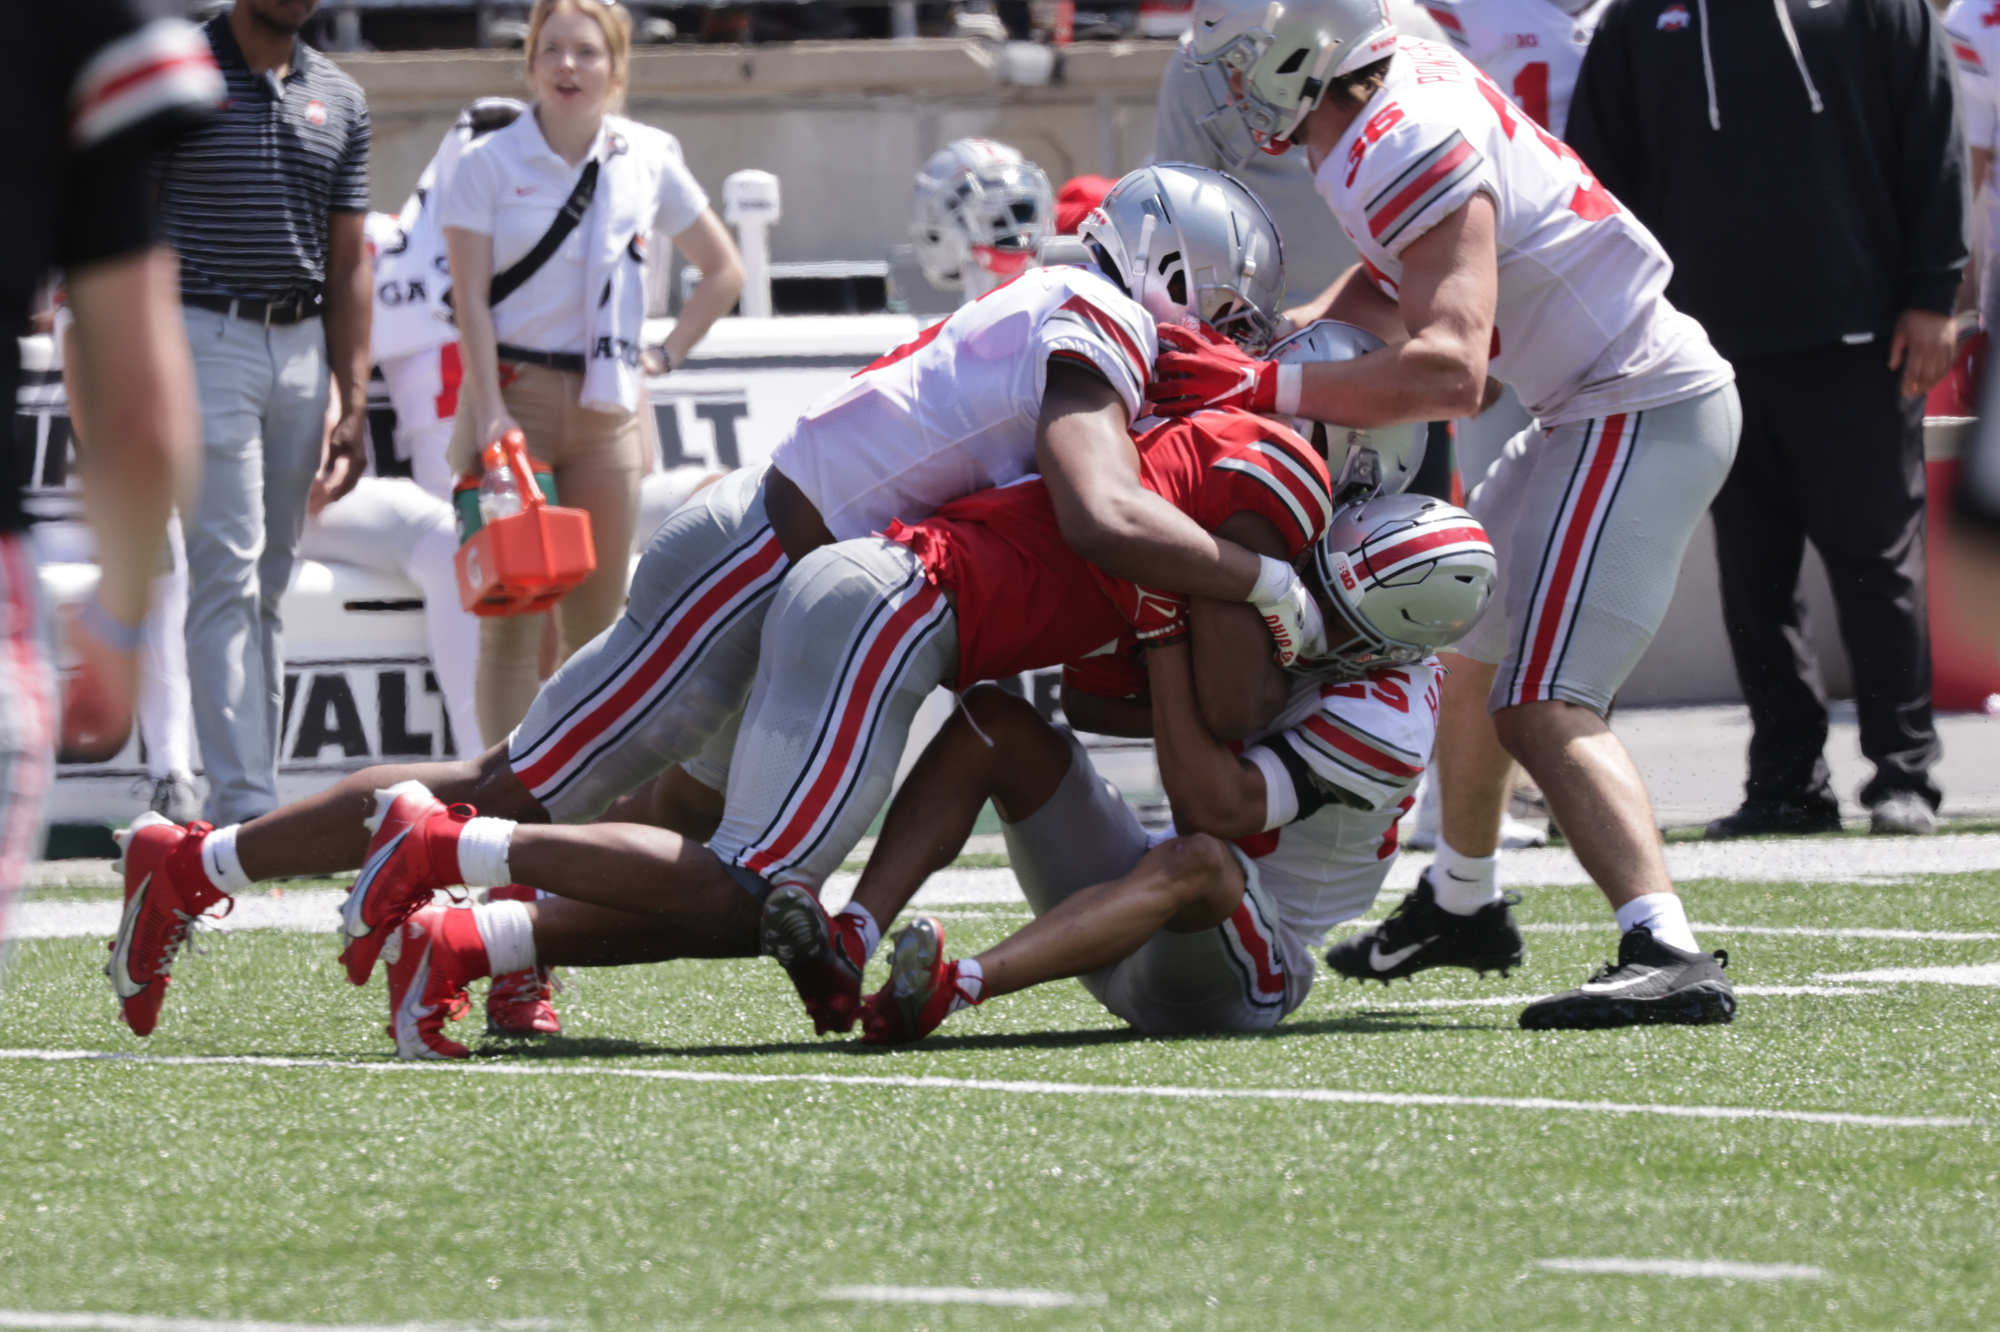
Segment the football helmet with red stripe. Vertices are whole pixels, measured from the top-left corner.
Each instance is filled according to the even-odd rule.
[[[911,230],[921,268],[931,284],[946,290],[964,288],[974,298],[1017,275],[1033,262],[1040,242],[1053,234],[1055,204],[1052,186],[1041,168],[1008,145],[979,137],[954,141],[931,156],[917,174],[913,190]]]
[[[1363,429],[1298,417],[1293,428],[1320,448],[1334,477],[1333,495],[1336,504],[1348,504],[1375,496],[1401,494],[1413,480],[1425,457],[1427,425],[1416,423]],[[1280,364],[1350,361],[1387,345],[1368,330],[1336,320],[1319,320],[1287,336],[1271,348],[1267,358]]]
[[[1377,495],[1336,512],[1326,536],[1306,562],[1305,576],[1325,610],[1327,649],[1322,657],[1299,657],[1289,668],[1298,673],[1323,680],[1349,679],[1376,667],[1418,662],[1469,632],[1489,602],[1497,576],[1496,556],[1484,528],[1464,509],[1424,495]]]
[[[1386,0],[1275,0],[1267,6],[1228,4],[1220,0],[1205,0],[1194,16],[1191,54],[1197,64],[1218,64],[1230,74],[1234,100],[1255,142],[1267,152],[1283,153],[1304,117],[1318,106],[1330,81],[1394,54],[1399,31],[1389,17]]]
[[[1211,168],[1166,162],[1141,168],[1123,177],[1079,225],[1078,238],[1103,270],[1160,323],[1187,327],[1198,321],[1254,353],[1262,352],[1276,334],[1284,290],[1283,246],[1276,226],[1259,200],[1236,179]]]

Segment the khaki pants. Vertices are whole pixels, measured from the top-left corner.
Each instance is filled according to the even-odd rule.
[[[553,611],[558,637],[557,665],[616,621],[623,608],[644,458],[637,416],[588,410],[579,405],[583,375],[503,362],[503,403],[525,434],[531,456],[552,466],[561,504],[589,512],[598,568],[558,603]],[[546,620],[543,615],[482,618],[476,690],[478,716],[486,745],[499,743],[522,721],[539,688],[538,649]],[[478,453],[470,396],[462,396],[448,457],[455,476],[476,470]]]

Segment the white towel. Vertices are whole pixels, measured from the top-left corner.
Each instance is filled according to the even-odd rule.
[[[585,249],[589,345],[580,405],[593,410],[635,413],[640,407],[644,383],[640,354],[645,310],[644,245],[653,223],[659,186],[658,170],[649,153],[633,151],[632,135],[608,118],[594,199],[581,220]]]

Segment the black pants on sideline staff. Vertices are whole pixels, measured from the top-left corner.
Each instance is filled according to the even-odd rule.
[[[1713,507],[1725,624],[1753,725],[1746,794],[1752,801],[1832,800],[1824,748],[1828,732],[1823,683],[1809,643],[1799,582],[1805,541],[1813,542],[1828,570],[1843,642],[1852,663],[1861,748],[1877,770],[1859,796],[1869,806],[1897,791],[1916,792],[1936,808],[1941,794],[1928,775],[1941,753],[1931,709],[1931,665],[1925,595],[1925,479],[1922,442],[1922,400],[1902,397],[1899,374],[1886,369],[1887,343],[1836,345],[1736,361],[1744,422],[1739,454]]]

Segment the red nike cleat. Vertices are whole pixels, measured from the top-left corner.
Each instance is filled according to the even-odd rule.
[[[862,1017],[863,1041],[870,1044],[898,1044],[916,1041],[937,1028],[954,1011],[979,1002],[961,989],[957,963],[944,961],[944,926],[936,917],[920,916],[895,935],[889,980],[883,989],[868,997]]]
[[[389,934],[389,940],[380,950],[388,977],[390,1021],[387,1029],[400,1059],[452,1059],[469,1057],[469,1049],[443,1035],[443,1023],[459,1020],[470,1006],[465,986],[488,972],[485,949],[470,910],[425,905]]]
[[[563,1029],[552,1003],[553,995],[560,986],[551,967],[534,967],[494,977],[486,999],[487,1034],[518,1037],[559,1035]]]
[[[372,834],[364,866],[342,908],[342,934],[349,942],[340,957],[353,984],[364,985],[390,935],[415,912],[431,903],[433,889],[457,886],[462,881],[456,854],[457,831],[477,812],[469,805],[446,806],[413,780],[376,793],[376,813],[366,823]]]
[[[844,914],[829,918],[816,897],[803,887],[788,884],[775,888],[765,900],[760,921],[760,951],[776,959],[787,971],[819,1035],[850,1032],[860,1012],[862,975],[865,967],[861,929],[855,919]]]
[[[150,811],[136,818],[123,836],[124,911],[105,971],[120,1003],[123,1019],[136,1035],[147,1036],[155,1028],[175,957],[197,922],[216,902],[230,903],[215,919],[227,914],[234,900],[210,882],[200,859],[202,844],[213,825],[200,821],[183,828]]]
[[[533,967],[494,977],[486,999],[487,1035],[533,1037],[561,1034],[561,1022],[552,1005],[553,994],[562,987],[551,967]],[[509,884],[487,890],[488,901],[534,902],[540,896],[535,889],[517,884]]]

